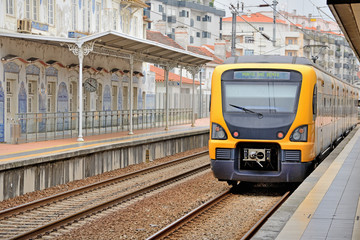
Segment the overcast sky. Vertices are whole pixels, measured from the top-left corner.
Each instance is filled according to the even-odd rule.
[[[323,18],[327,20],[330,20],[326,14],[334,19],[332,14],[327,5],[327,0],[277,0],[278,4],[277,6],[277,10],[283,10],[292,13],[295,8],[298,15],[304,15],[308,16],[309,13],[316,17]],[[273,0],[215,0],[215,7],[220,9],[224,9],[226,12],[226,16],[231,16],[229,8],[230,4],[236,5],[238,1],[239,1],[241,9],[241,2],[244,2],[244,13],[249,9],[253,12],[264,11],[272,11],[272,7],[268,7],[256,8],[250,6],[257,6],[261,4],[272,4]],[[316,7],[320,7],[323,12],[319,11]],[[322,13],[324,12],[327,14]]]

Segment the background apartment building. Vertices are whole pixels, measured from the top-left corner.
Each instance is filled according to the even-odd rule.
[[[144,20],[144,9],[148,7],[143,0],[129,0],[125,1],[109,0],[68,0],[64,1],[46,0],[28,0],[24,1],[8,0],[0,2],[0,117],[0,142],[9,142],[12,134],[11,127],[16,124],[21,125],[21,133],[31,137],[40,135],[56,137],[60,131],[64,135],[66,131],[73,131],[77,129],[79,102],[79,75],[80,69],[79,50],[75,44],[66,44],[68,39],[97,34],[105,34],[110,30],[115,33],[122,33],[132,47],[146,40],[146,29],[148,22]],[[141,113],[163,106],[163,102],[157,104],[156,100],[165,101],[156,97],[157,85],[164,84],[156,81],[155,74],[140,57],[131,62],[128,54],[113,50],[92,49],[89,45],[89,55],[83,58],[82,78],[83,82],[82,100],[84,115],[84,126],[86,131],[94,133],[97,125],[99,131],[114,125],[123,126],[130,122],[123,117],[129,115],[130,101],[136,113]],[[185,82],[182,86],[188,93],[193,85]],[[138,117],[138,123],[145,121],[143,117]],[[129,76],[131,67],[134,75]],[[191,110],[191,103],[185,106]],[[113,34],[114,40],[120,36]],[[180,105],[173,104],[170,108],[175,107]]]
[[[236,55],[258,55],[262,54],[269,55],[273,54],[287,56],[303,56],[313,60],[322,67],[336,76],[351,83],[355,83],[359,81],[358,73],[359,69],[359,62],[355,57],[351,48],[345,39],[336,23],[315,18],[296,15],[296,12],[291,13],[281,12],[276,16],[276,26],[275,43],[274,40],[273,31],[274,27],[273,20],[273,12],[263,12],[253,13],[249,12],[236,17]],[[227,42],[227,49],[230,50],[230,46],[232,29],[232,17],[223,18],[223,37]]]
[[[217,39],[221,38],[221,25],[222,19],[225,15],[225,11],[217,9],[213,6],[213,1],[209,0],[189,1],[167,0],[147,0],[145,3],[151,7],[145,10],[145,14],[151,21],[148,27],[149,29],[159,31],[178,42],[182,46],[186,49],[186,45],[191,45],[200,46],[206,44],[213,45]]]

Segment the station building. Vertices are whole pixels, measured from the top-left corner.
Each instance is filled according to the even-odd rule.
[[[64,1],[44,0],[20,1],[9,0],[1,2],[0,29],[0,142],[10,142],[52,139],[59,137],[71,137],[78,136],[82,141],[82,134],[96,134],[124,130],[132,132],[133,124],[138,128],[157,126],[155,121],[163,122],[166,117],[167,108],[156,112],[156,88],[155,74],[148,69],[146,62],[151,62],[163,66],[182,64],[186,67],[192,67],[210,60],[196,54],[146,40],[146,22],[143,17],[143,8],[149,7],[141,0],[112,1],[108,0],[91,0],[87,1],[69,0]]]

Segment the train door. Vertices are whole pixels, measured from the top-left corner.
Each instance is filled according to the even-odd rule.
[[[324,149],[323,148],[323,127],[325,110],[324,109],[324,83],[322,80],[318,80],[317,84],[318,88],[317,86],[318,93],[317,91],[317,97],[318,115],[315,122],[316,132],[316,153],[317,155],[321,153]]]
[[[335,92],[336,94],[335,80],[332,77],[331,99],[331,117],[332,131],[331,138],[333,143],[335,141],[337,137],[336,136],[336,132],[335,115],[335,108],[336,104],[335,103]]]

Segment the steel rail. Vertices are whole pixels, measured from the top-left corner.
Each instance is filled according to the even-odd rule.
[[[290,190],[283,195],[281,199],[277,201],[271,209],[267,211],[261,219],[240,239],[243,240],[247,240],[251,239],[254,235],[268,219],[282,204],[289,196],[290,194]]]
[[[119,176],[81,187],[61,193],[37,200],[24,204],[11,208],[0,211],[0,219],[4,219],[22,212],[42,206],[51,202],[55,202],[59,200],[95,189],[98,189],[112,184],[118,182],[128,179],[144,174],[161,169],[172,166],[199,156],[209,152],[206,150],[194,154],[176,159],[169,162],[150,167]]]
[[[105,202],[96,205],[75,213],[54,221],[33,229],[27,232],[18,235],[10,239],[32,239],[49,232],[55,229],[68,224],[93,215],[122,203],[133,199],[137,197],[158,189],[185,178],[203,171],[210,168],[210,164],[206,164],[197,168],[162,181],[143,188],[122,196],[114,198]]]
[[[210,200],[205,203],[187,214],[169,225],[159,231],[146,239],[147,240],[160,239],[164,238],[172,233],[199,215],[223,200],[229,195],[230,191],[230,189],[228,189],[217,196]]]

